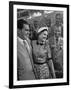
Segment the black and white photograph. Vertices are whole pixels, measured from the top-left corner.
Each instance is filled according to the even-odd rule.
[[[65,6],[65,5],[61,7],[60,5],[56,6],[52,4],[53,5],[47,4],[38,4],[32,3],[34,4],[28,3],[29,4],[22,2],[20,4],[18,3],[12,3],[11,1],[11,3],[13,7],[11,14],[13,13],[11,20],[12,20],[12,27],[10,23],[10,25],[12,28],[10,31],[13,29],[12,34],[13,32],[13,59],[12,64],[10,67],[13,72],[10,72],[13,74],[11,79],[11,75],[9,79],[13,81],[9,83],[12,85],[13,83],[13,86],[34,86],[38,85],[44,86],[45,83],[47,85],[45,86],[54,85],[56,84],[60,85],[65,83],[65,85],[68,84],[68,66],[69,62],[67,58],[67,51],[68,53],[67,44],[68,40],[67,38],[68,28],[67,24],[68,22],[67,18],[68,18],[67,12],[68,6]]]
[[[63,12],[50,10],[35,10],[23,9],[25,10],[18,9],[17,12],[17,43],[17,56],[18,54],[17,61],[17,76],[18,80],[25,80],[42,79],[59,78],[63,78],[63,21]]]

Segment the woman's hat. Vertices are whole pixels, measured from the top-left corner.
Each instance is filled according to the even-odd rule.
[[[37,33],[39,33],[45,30],[48,31],[48,27],[42,27],[38,29]]]

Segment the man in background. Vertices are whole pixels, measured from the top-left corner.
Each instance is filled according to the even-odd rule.
[[[50,33],[51,37],[49,38],[49,42],[51,49],[53,61],[55,70],[56,70],[56,77],[58,78],[62,78],[63,76],[63,47],[62,49],[63,45],[63,33],[62,35],[63,31],[62,21],[61,14],[59,13],[57,13],[55,17],[55,23],[51,28],[51,32]],[[61,44],[60,45],[60,43],[61,43]]]

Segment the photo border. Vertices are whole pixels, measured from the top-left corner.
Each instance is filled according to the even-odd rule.
[[[56,4],[44,3],[40,3],[26,2],[22,2],[10,1],[9,4],[9,88],[22,88],[35,87],[51,86],[58,86],[65,85],[69,85],[69,5],[63,4]],[[15,5],[25,5],[38,6],[43,6],[41,7],[46,6],[47,7],[48,6],[53,7],[57,7],[66,8],[67,10],[67,82],[56,83],[42,84],[37,84],[31,85],[33,84],[27,85],[14,85],[13,82],[13,46],[14,48],[13,43],[13,32],[14,34],[13,29],[13,6]]]

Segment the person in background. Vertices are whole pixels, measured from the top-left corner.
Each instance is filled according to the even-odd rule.
[[[61,29],[59,29],[56,33],[55,37],[56,35],[56,43],[54,49],[54,63],[56,72],[57,78],[62,78],[63,76],[63,37],[61,35]]]
[[[32,45],[33,57],[35,70],[37,77],[37,79],[42,79],[55,78],[56,77],[55,74],[54,66],[52,60],[51,53],[49,45],[47,38],[48,32],[48,27],[42,27],[38,29],[37,36],[37,40],[33,40],[32,43]]]
[[[18,31],[20,30],[22,34],[19,36],[17,36],[17,72],[18,80],[31,80],[35,79],[35,76],[33,68],[33,64],[32,53],[31,42],[29,38],[29,33],[30,35],[29,30],[30,30],[29,25],[30,24],[26,23],[28,22],[22,19],[21,19],[17,21],[17,25]],[[21,37],[22,35],[22,39]]]
[[[48,31],[48,38],[49,40],[51,33],[50,35],[51,29],[51,19],[49,18],[50,19],[46,19],[46,24],[49,30]]]
[[[56,23],[51,27],[51,34],[50,32],[51,36],[49,40],[50,45],[52,54],[53,61],[55,70],[56,70],[56,77],[59,78],[63,77],[63,48],[59,48],[62,47],[63,47],[63,34],[62,35],[63,31],[63,27],[62,22],[61,14],[57,13],[59,14],[56,14],[55,19]],[[62,41],[62,44],[59,43],[61,43]],[[61,45],[61,46],[60,47],[60,45]]]

